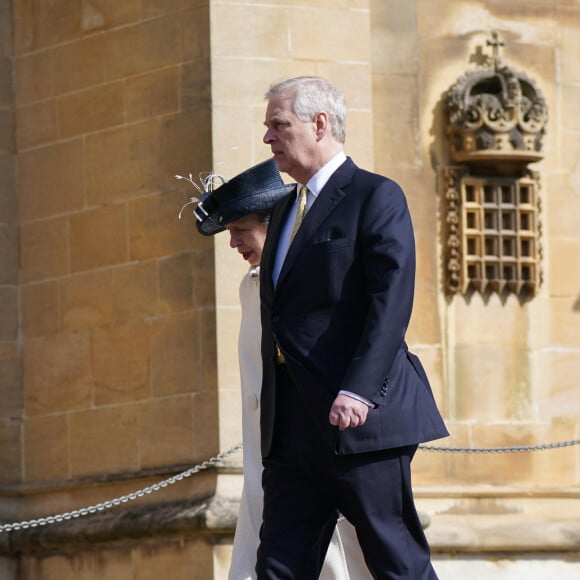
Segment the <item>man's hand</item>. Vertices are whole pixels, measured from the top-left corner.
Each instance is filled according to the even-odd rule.
[[[352,397],[343,394],[339,394],[334,401],[329,414],[329,420],[332,425],[338,426],[341,431],[351,427],[355,427],[363,425],[366,420],[369,408],[366,404]]]

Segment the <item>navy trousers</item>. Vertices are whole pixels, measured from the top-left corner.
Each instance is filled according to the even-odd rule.
[[[275,429],[272,454],[264,461],[263,483],[264,493],[264,509],[256,569],[258,580],[317,580],[340,512],[354,525],[368,568],[376,579],[437,580],[430,561],[430,551],[414,503],[411,485],[411,462],[416,446],[352,455],[336,455],[324,440],[310,417],[285,367],[278,368]]]

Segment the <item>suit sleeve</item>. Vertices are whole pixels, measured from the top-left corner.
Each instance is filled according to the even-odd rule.
[[[400,187],[393,181],[385,180],[370,195],[361,215],[358,237],[368,300],[368,305],[364,327],[358,345],[346,374],[341,388],[358,394],[377,404],[385,404],[377,391],[387,377],[396,357],[402,346],[412,310],[414,290],[415,266],[415,247],[413,229],[405,197]]]

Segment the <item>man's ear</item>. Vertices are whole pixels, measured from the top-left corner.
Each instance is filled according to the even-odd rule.
[[[317,112],[314,119],[316,126],[316,133],[318,140],[321,140],[326,134],[330,127],[327,112]]]

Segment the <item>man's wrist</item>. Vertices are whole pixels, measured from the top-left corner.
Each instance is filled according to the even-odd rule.
[[[357,394],[347,390],[340,390],[338,394],[340,395],[340,394],[348,396],[365,404],[370,408],[374,408],[375,404],[370,401],[364,397],[361,396]]]

